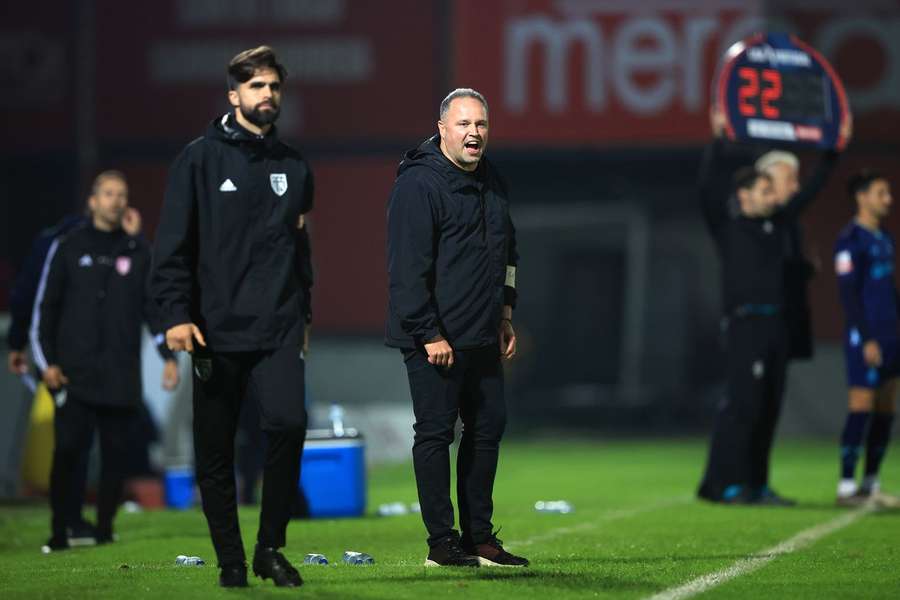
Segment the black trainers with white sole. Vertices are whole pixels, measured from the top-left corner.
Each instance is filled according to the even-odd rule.
[[[48,554],[67,550],[71,548],[67,536],[58,534],[53,536],[42,546],[41,551],[44,554]]]
[[[68,542],[71,547],[91,546],[97,544],[97,531],[94,525],[83,519],[82,519],[67,528],[67,532]]]
[[[429,553],[425,562],[425,567],[479,567],[480,563],[478,557],[465,552],[460,545],[459,538],[454,536],[440,542],[429,549]]]
[[[530,563],[528,559],[510,553],[503,548],[501,540],[494,534],[486,542],[479,544],[475,544],[464,549],[477,557],[481,566],[485,566],[492,567],[496,566],[503,567],[527,567]]]

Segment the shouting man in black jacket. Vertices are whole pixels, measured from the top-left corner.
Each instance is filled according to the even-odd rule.
[[[413,458],[422,516],[429,534],[427,566],[527,565],[529,561],[506,552],[492,530],[492,492],[506,416],[501,361],[515,355],[516,339],[511,320],[516,298],[515,282],[517,259],[514,228],[509,215],[507,189],[499,174],[484,155],[488,139],[488,106],[482,95],[472,89],[458,89],[447,96],[440,106],[439,133],[404,155],[387,210],[389,291],[386,344],[402,350],[408,373],[416,420]],[[463,431],[457,461],[459,522],[463,537],[454,529],[454,512],[450,497],[449,450],[458,416],[463,420]]]
[[[54,417],[55,443],[50,483],[52,535],[44,551],[67,549],[66,523],[75,492],[75,481],[81,479],[78,465],[91,446],[95,424],[99,430],[102,464],[97,507],[96,542],[103,543],[113,541],[113,519],[120,499],[133,428],[137,425],[143,398],[140,367],[141,325],[146,321],[154,331],[160,331],[158,312],[147,291],[150,268],[150,249],[141,238],[130,236],[122,228],[122,217],[127,208],[127,187],[123,173],[107,170],[96,177],[89,201],[91,221],[52,241],[38,285],[31,327],[32,353],[47,386],[53,393],[56,405]],[[178,383],[177,364],[159,336],[160,352],[166,362],[163,385],[170,390]]]
[[[228,66],[229,100],[235,110],[213,121],[204,136],[189,144],[171,167],[156,247],[153,283],[154,295],[161,308],[169,348],[193,353],[195,468],[205,514],[220,567],[220,585],[227,587],[247,586],[245,555],[238,522],[234,468],[234,439],[242,402],[251,394],[260,410],[261,424],[268,437],[259,528],[253,563],[253,573],[280,586],[301,586],[300,574],[277,549],[285,545],[286,529],[298,490],[300,461],[307,421],[304,390],[304,356],[310,312],[311,267],[307,234],[302,216],[312,208],[312,175],[300,153],[278,140],[275,129],[286,71],[270,48],[264,46],[239,53]]]

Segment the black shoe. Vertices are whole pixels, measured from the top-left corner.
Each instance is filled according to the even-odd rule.
[[[736,484],[727,486],[718,500],[719,503],[731,505],[749,505],[755,503],[755,496],[746,486]]]
[[[767,486],[765,486],[752,498],[751,503],[757,505],[771,506],[790,507],[796,505],[796,501],[781,496]]]
[[[97,545],[109,544],[119,540],[118,535],[114,534],[111,528],[107,528],[98,526],[96,529],[95,538]]]
[[[725,489],[720,491],[719,486],[709,486],[704,483],[697,492],[697,497],[702,500],[717,504],[738,505],[747,505],[753,503],[753,496],[745,486],[737,484],[729,485]]]
[[[79,519],[76,523],[67,528],[67,536],[70,547],[90,546],[97,544],[97,531],[93,524],[83,519]]]
[[[477,557],[480,565],[485,566],[522,567],[526,567],[530,564],[527,558],[514,555],[506,551],[502,545],[502,540],[496,537],[497,531],[486,542],[479,544],[474,544],[470,547],[464,549]]]
[[[303,581],[299,573],[283,555],[275,548],[264,548],[257,545],[255,551],[253,561],[253,571],[255,575],[263,579],[272,579],[277,587],[298,587],[302,585]]]
[[[42,553],[46,554],[67,550],[71,548],[67,536],[58,534],[51,537],[41,549]]]
[[[220,566],[219,585],[226,588],[237,587],[248,587],[247,574],[247,569],[245,563],[237,563],[239,564],[226,565]]]
[[[447,567],[479,567],[480,563],[478,557],[464,551],[457,536],[452,536],[430,548],[429,553],[425,562],[425,567],[432,567],[436,566]]]

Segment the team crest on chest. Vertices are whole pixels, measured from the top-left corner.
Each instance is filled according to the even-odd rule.
[[[127,256],[118,256],[115,262],[115,266],[116,270],[121,276],[125,276],[129,273],[131,268],[132,262],[131,258]]]
[[[273,191],[279,196],[283,196],[286,192],[288,188],[287,178],[285,173],[270,173],[270,181]]]

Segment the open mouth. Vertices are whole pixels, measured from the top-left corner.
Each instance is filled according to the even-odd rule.
[[[464,144],[465,149],[471,154],[475,154],[481,151],[482,143],[478,140],[470,140]]]

